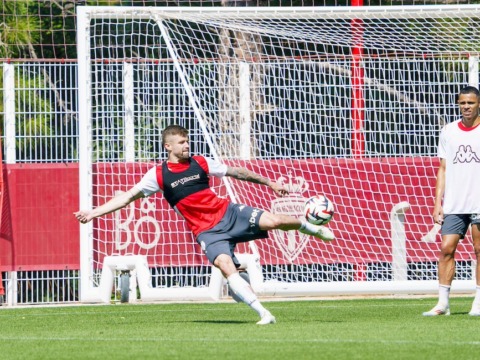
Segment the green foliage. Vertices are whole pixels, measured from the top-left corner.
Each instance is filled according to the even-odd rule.
[[[40,37],[41,22],[38,16],[33,16],[29,12],[29,7],[35,0],[7,0],[0,2],[0,13],[4,14],[2,23],[0,21],[0,57],[5,58],[27,58],[31,55],[29,47],[32,43],[37,43]]]
[[[480,341],[478,333],[480,319],[467,316],[473,298],[451,298],[452,315],[448,317],[425,318],[420,314],[434,305],[437,299],[383,299],[273,302],[264,304],[277,318],[277,325],[256,326],[258,316],[244,304],[229,303],[207,304],[169,304],[86,306],[3,309],[0,313],[0,321],[4,326],[0,336],[0,351],[5,359],[198,359],[274,359],[278,360],[303,359],[463,359],[476,358]]]
[[[48,146],[49,139],[54,133],[55,129],[52,128],[51,119],[53,110],[50,101],[41,93],[36,90],[44,88],[44,78],[39,74],[33,74],[29,77],[24,76],[24,74],[20,75],[17,70],[17,83],[22,85],[17,85],[16,120],[17,133],[22,136],[17,136],[17,147],[20,149],[38,149],[39,147]]]
[[[51,59],[63,59],[67,58],[71,59],[76,58],[76,38],[75,7],[78,2],[74,0],[64,0],[60,2],[54,1],[35,1],[30,7],[31,16],[37,17],[41,25],[40,37],[38,42],[34,43],[33,47],[37,57]]]

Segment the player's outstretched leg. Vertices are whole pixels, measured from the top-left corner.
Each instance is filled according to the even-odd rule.
[[[334,240],[335,236],[333,232],[325,226],[312,224],[306,221],[302,221],[302,224],[299,230],[301,232],[305,234],[314,236],[324,241],[330,241]]]
[[[302,233],[314,236],[324,241],[332,241],[335,237],[332,231],[325,226],[312,224],[306,220],[298,219],[298,218],[283,214],[273,214],[265,210],[260,218],[259,224],[261,229],[269,231],[269,230],[278,229],[285,231],[293,230],[297,230]]]

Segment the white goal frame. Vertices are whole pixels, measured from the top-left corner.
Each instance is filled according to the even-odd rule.
[[[460,12],[480,15],[480,5],[435,5],[431,6],[326,7],[316,8],[304,7],[207,8],[175,7],[159,8],[135,7],[77,6],[77,35],[79,86],[78,90],[80,134],[79,140],[80,208],[87,209],[92,207],[93,178],[92,173],[92,86],[90,48],[90,19],[126,18],[133,19],[155,19],[158,24],[190,103],[192,109],[210,147],[213,157],[222,160],[215,152],[216,147],[204,119],[205,115],[198,105],[176,57],[176,51],[169,40],[168,32],[162,28],[162,18],[181,18],[182,14],[195,14],[206,13],[219,18],[255,16],[278,20],[306,16],[313,18],[325,17],[343,19],[369,19],[394,17],[401,13],[410,18],[421,17],[430,12],[435,17],[450,16],[454,17]],[[390,210],[390,226],[393,258],[392,263],[393,281],[357,281],[287,282],[264,280],[259,257],[252,242],[252,254],[239,254],[240,259],[249,273],[253,289],[261,296],[318,296],[372,294],[376,295],[395,294],[428,294],[438,292],[438,282],[434,280],[406,280],[405,217],[410,207],[409,202],[400,202]],[[80,298],[82,302],[109,302],[117,271],[129,270],[134,274],[131,291],[138,285],[142,300],[198,300],[202,301],[217,300],[225,295],[225,282],[219,270],[213,269],[209,287],[194,287],[152,288],[150,280],[149,264],[144,256],[138,255],[107,256],[104,260],[100,283],[95,286],[92,264],[94,249],[93,222],[80,226],[80,273],[81,277]],[[125,64],[125,90],[125,144],[133,144],[134,129],[128,126],[133,122],[129,100],[133,95],[128,84],[128,64]],[[241,143],[241,158],[248,161],[250,151],[249,134],[250,134],[248,109],[243,113],[245,137]],[[478,87],[478,54],[471,54],[469,60],[469,83]],[[452,292],[472,292],[476,281],[472,280],[455,280]],[[125,161],[134,161],[134,149],[127,145]],[[435,238],[438,229],[432,227],[432,232],[425,235],[423,241],[429,241]],[[226,183],[227,194],[236,203],[236,192]],[[240,89],[241,96],[248,96],[248,90]],[[411,105],[421,108],[421,104],[410,101]]]

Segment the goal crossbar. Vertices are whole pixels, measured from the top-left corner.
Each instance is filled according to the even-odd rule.
[[[321,19],[325,18],[350,20],[355,19],[373,19],[380,18],[384,19],[405,18],[454,18],[461,17],[467,12],[473,17],[480,15],[480,9],[478,5],[473,4],[469,5],[431,5],[391,6],[376,6],[368,7],[348,6],[338,7],[334,6],[316,7],[219,7],[141,7],[79,6],[77,10],[78,14],[83,14],[92,19],[149,19],[152,15],[169,19],[181,18],[223,20],[231,18],[235,19],[276,20],[299,19]]]

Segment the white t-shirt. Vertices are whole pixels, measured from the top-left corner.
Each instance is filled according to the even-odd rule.
[[[480,125],[473,128],[466,128],[462,123],[460,119],[445,126],[442,130],[439,138],[438,153],[439,157],[446,160],[445,189],[443,204],[443,209],[445,214],[475,214],[480,213]]]

